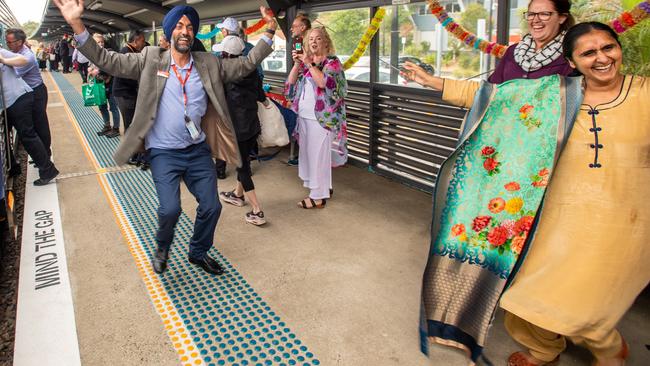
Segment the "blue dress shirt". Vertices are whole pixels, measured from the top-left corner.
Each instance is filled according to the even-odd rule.
[[[194,61],[191,55],[189,63],[180,68],[170,55],[171,61],[169,72],[169,76],[166,80],[153,126],[145,137],[145,148],[172,149],[181,149],[205,141],[205,135],[201,129],[201,119],[206,113],[208,99],[196,67],[192,67],[190,75],[185,85],[188,102],[187,107],[184,106],[184,99],[181,83],[171,67],[171,65],[176,65],[180,76],[183,81],[186,75]],[[185,112],[190,117],[199,133],[198,137],[194,141],[185,125]],[[86,29],[83,33],[74,36],[80,47],[89,39],[90,34]],[[270,45],[274,42],[264,35],[260,38]],[[157,78],[164,78],[160,74]]]
[[[192,56],[189,61],[183,68],[177,65],[172,57],[170,66],[175,65],[181,79],[184,80],[189,71],[190,75],[185,84],[185,90],[187,94],[187,114],[194,123],[199,133],[196,140],[192,139],[186,127],[184,117],[185,113],[184,98],[181,82],[171,66],[168,70],[169,74],[164,87],[153,126],[145,137],[145,148],[174,149],[180,149],[205,141],[205,135],[201,129],[200,122],[206,112],[208,99]],[[157,78],[164,78],[162,75]]]
[[[0,67],[0,72],[2,72],[2,90],[4,94],[4,100],[0,97],[0,111],[5,108],[4,102],[5,103],[7,108],[11,107],[16,100],[22,95],[33,91],[24,80],[17,75],[15,68],[7,65],[1,64]],[[15,57],[18,55],[5,49],[0,48],[0,54],[5,58],[10,58]]]
[[[24,45],[18,53],[25,57],[30,61],[27,65],[20,67],[16,67],[15,69],[18,75],[23,78],[28,85],[33,89],[43,84],[43,80],[41,76],[39,66],[38,68],[38,63],[34,54],[27,46]]]

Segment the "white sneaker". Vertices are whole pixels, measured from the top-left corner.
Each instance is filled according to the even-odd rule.
[[[265,224],[266,222],[263,211],[257,212],[259,213],[255,213],[252,211],[247,213],[246,212],[245,218],[246,222],[258,226]]]
[[[218,195],[222,198],[221,199],[228,203],[236,206],[241,207],[245,205],[244,196],[236,196],[233,190],[229,192],[222,192]]]

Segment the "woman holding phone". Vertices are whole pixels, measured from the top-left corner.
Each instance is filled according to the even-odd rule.
[[[296,131],[294,133],[300,145],[299,160],[299,175],[310,192],[306,198],[299,202],[298,206],[307,209],[324,207],[332,191],[332,181],[331,168],[345,164],[347,160],[347,139],[345,105],[344,98],[347,92],[347,85],[341,61],[336,57],[333,43],[325,28],[313,28],[308,34],[305,51],[300,55],[295,49],[292,53],[294,63],[285,86],[285,93],[292,102],[292,110],[298,114]]]

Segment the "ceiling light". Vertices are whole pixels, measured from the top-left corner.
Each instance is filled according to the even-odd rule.
[[[179,2],[181,0],[167,0],[162,2],[162,5],[165,6]]]
[[[186,0],[186,3],[189,5],[203,2],[205,0]]]
[[[131,17],[148,11],[148,9],[144,8],[137,10],[127,14],[124,14],[124,17]]]
[[[102,7],[103,5],[102,1],[97,1],[99,0],[95,1],[88,6],[88,9],[92,10],[96,10]]]

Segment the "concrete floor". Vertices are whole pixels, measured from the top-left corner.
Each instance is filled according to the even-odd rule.
[[[462,351],[434,345],[430,359],[420,353],[418,333],[419,290],[429,245],[431,196],[354,167],[337,168],[334,172],[334,197],[323,210],[301,210],[295,204],[307,194],[297,176],[297,168],[286,166],[286,151],[273,161],[253,164],[256,189],[269,223],[261,228],[244,223],[245,208],[224,205],[214,243],[258,293],[309,347],[323,365],[468,365]],[[171,365],[180,363],[150,299],[95,175],[59,179],[58,186],[81,355],[83,365]],[[92,170],[67,113],[51,77],[44,75],[51,93],[49,113],[56,164],[63,175]],[[627,365],[650,365],[650,352],[645,345],[650,343],[650,296],[645,294],[621,322],[620,330],[631,345],[632,356]],[[519,348],[506,334],[499,314],[492,329],[485,354],[496,365],[504,365],[507,355]],[[572,346],[562,358],[561,365],[589,365],[590,358],[587,352]],[[193,218],[196,203],[186,190],[182,194],[184,212]],[[232,170],[227,179],[218,183],[221,190],[232,189],[235,179]],[[77,74],[68,74],[67,79],[79,88],[81,79]]]

